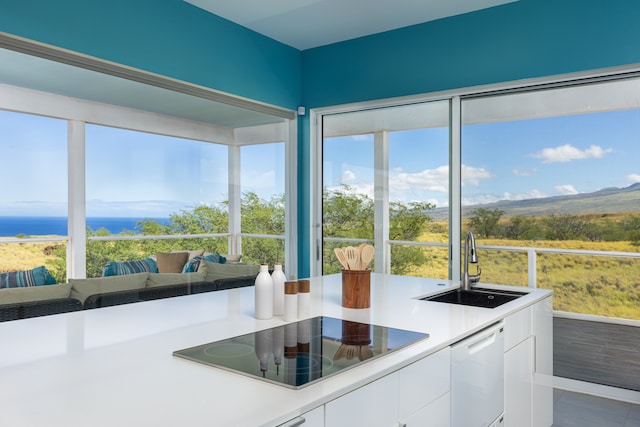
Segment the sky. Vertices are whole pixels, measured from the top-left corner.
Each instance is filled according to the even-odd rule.
[[[607,187],[625,187],[640,181],[640,109],[464,126],[462,133],[462,199],[466,206],[505,200],[514,200],[591,192]],[[87,216],[143,217],[158,218],[203,204],[215,205],[227,199],[227,148],[223,146],[91,125],[87,125],[86,170]],[[0,216],[65,216],[67,212],[67,178],[66,121],[3,111],[0,115],[0,138],[1,180]],[[449,170],[448,128],[430,128],[390,133],[389,149],[391,201],[429,201],[437,207],[448,206]],[[356,191],[373,197],[373,135],[361,135],[326,139],[323,153],[324,185],[330,189],[346,183]],[[263,200],[284,192],[284,143],[242,147],[242,192],[255,191]]]
[[[501,200],[517,200],[592,192],[607,187],[625,187],[640,181],[640,109],[470,125],[462,128],[462,203],[466,206],[495,202]],[[390,133],[389,140],[390,200],[403,202],[428,201],[439,207],[448,206],[449,171],[448,164],[448,128],[433,128]],[[325,139],[324,163],[325,185],[328,189],[347,184],[358,192],[373,197],[373,134]]]
[[[216,205],[228,199],[228,148],[223,145],[206,143],[94,125],[86,125],[86,183],[87,217],[102,217],[166,218],[171,214],[203,204]],[[0,204],[0,216],[67,216],[67,121],[0,111],[0,156],[2,163],[0,170],[1,193]],[[273,195],[284,193],[284,143],[241,147],[242,192],[252,191],[269,200]]]

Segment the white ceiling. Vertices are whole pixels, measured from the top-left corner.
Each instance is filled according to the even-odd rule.
[[[189,3],[283,43],[301,50],[307,49],[448,17],[513,2],[518,0],[267,0],[183,0]]]

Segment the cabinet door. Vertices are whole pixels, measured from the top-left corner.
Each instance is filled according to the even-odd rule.
[[[450,393],[447,393],[441,396],[437,399],[406,418],[401,420],[400,426],[405,427],[420,427],[431,426],[435,427],[446,426],[450,426],[451,422],[450,399]]]
[[[451,349],[447,347],[404,368],[398,372],[400,389],[398,394],[399,402],[399,416],[401,420],[407,418],[412,414],[444,394],[450,390],[450,381]]]
[[[325,405],[325,425],[332,427],[351,427],[356,426],[379,427],[395,427],[398,419],[398,374],[391,374],[332,401]]]
[[[533,357],[533,337],[529,337],[505,353],[505,411],[504,416],[505,420],[504,425],[507,427],[530,427],[532,423]]]

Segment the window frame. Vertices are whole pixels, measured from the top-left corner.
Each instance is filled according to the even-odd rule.
[[[461,272],[461,247],[459,243],[461,238],[461,133],[462,119],[461,115],[462,99],[507,93],[526,92],[541,89],[555,88],[640,77],[640,65],[635,64],[625,66],[615,67],[558,75],[484,85],[388,99],[352,103],[311,109],[309,113],[311,122],[310,142],[312,157],[310,176],[310,230],[309,249],[311,256],[311,276],[322,275],[322,255],[323,241],[322,218],[322,171],[323,117],[329,115],[403,106],[418,103],[449,100],[451,105],[450,118],[450,153],[449,254],[449,280],[459,280]],[[375,244],[386,249],[391,242],[376,238]],[[376,265],[384,265],[384,271],[378,271],[389,274],[390,270],[390,262],[376,262]]]
[[[13,86],[0,84],[0,109],[21,113],[50,117],[67,121],[68,169],[68,235],[61,239],[67,242],[67,278],[86,278],[86,237],[85,128],[86,123],[144,132],[225,145],[229,146],[229,190],[230,206],[237,206],[238,222],[240,201],[232,198],[240,196],[234,189],[239,188],[240,173],[230,167],[239,164],[232,153],[241,145],[270,142],[285,142],[285,193],[297,194],[297,169],[294,164],[297,157],[297,119],[282,119],[274,124],[235,129],[137,110]],[[289,274],[297,275],[297,233],[297,218],[297,197],[288,197],[285,209],[285,261],[289,267]],[[240,248],[238,242],[241,238],[238,224],[237,233],[233,228],[229,228],[229,252]],[[13,243],[14,239],[3,239],[2,242]]]

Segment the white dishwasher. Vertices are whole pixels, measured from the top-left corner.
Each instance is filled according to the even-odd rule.
[[[453,345],[451,355],[452,359],[451,372],[451,427],[494,427],[503,426],[504,398],[504,322],[501,321]]]

